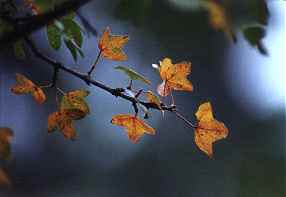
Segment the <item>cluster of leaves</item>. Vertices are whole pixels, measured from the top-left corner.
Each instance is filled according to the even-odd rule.
[[[144,113],[143,119],[149,119],[149,108],[146,104],[162,112],[166,110],[176,114],[181,119],[194,129],[194,141],[198,148],[210,157],[213,157],[213,143],[227,137],[229,131],[224,124],[216,120],[213,116],[213,111],[210,103],[206,102],[200,105],[195,115],[197,121],[196,125],[190,122],[177,111],[173,91],[183,91],[192,92],[194,88],[188,77],[191,73],[191,64],[188,60],[177,63],[173,63],[171,58],[165,57],[157,64],[152,65],[158,72],[162,80],[157,89],[158,95],[150,90],[138,89],[134,87],[132,82],[136,80],[150,85],[151,81],[131,68],[126,66],[116,66],[114,69],[123,73],[129,77],[130,81],[129,85],[125,88],[120,88],[121,97],[131,101],[135,114],[116,114],[111,119],[111,123],[124,128],[130,141],[136,144],[144,134],[155,135],[155,129],[148,125],[144,120],[140,118],[139,107]],[[47,100],[44,90],[48,88],[54,88],[61,93],[61,99],[56,93],[57,106],[57,110],[48,116],[47,127],[48,132],[51,133],[57,130],[61,132],[67,140],[75,140],[77,135],[74,124],[75,120],[80,120],[84,118],[90,113],[90,109],[85,99],[91,93],[86,90],[76,90],[65,92],[56,86],[56,82],[59,68],[58,64],[53,65],[55,70],[53,80],[51,84],[47,86],[42,86],[38,85],[23,75],[18,73],[16,75],[16,84],[11,87],[11,92],[17,95],[31,95],[37,103],[42,104]],[[53,21],[47,25],[46,30],[49,43],[52,48],[56,50],[60,49],[63,41],[76,62],[78,54],[84,56],[81,48],[83,41],[82,29],[74,19],[75,15],[73,13]],[[99,59],[103,58],[115,61],[125,61],[128,57],[123,50],[124,45],[128,42],[129,38],[127,35],[112,35],[109,26],[103,32],[98,42],[98,47],[99,51],[94,63],[83,79],[88,83],[91,78]],[[225,16],[224,10],[215,2],[208,2],[207,6],[211,13],[211,23],[215,28],[224,30],[229,37],[233,37],[233,33]],[[0,159],[6,160],[10,158],[10,140],[14,133],[9,128],[0,128]],[[26,6],[30,8],[32,14],[36,15],[40,14],[48,9],[53,9],[57,1],[35,0],[24,0]],[[10,181],[4,170],[0,167],[0,184],[9,185]],[[23,39],[14,44],[14,48],[18,55],[24,55]],[[170,97],[172,101],[168,108],[166,104],[161,101],[160,97]],[[108,87],[103,89],[109,91]]]
[[[59,129],[67,139],[75,139],[76,132],[72,122],[84,118],[90,111],[88,105],[84,99],[90,92],[83,90],[76,90],[67,93],[63,93],[63,95],[57,111],[49,115],[48,120],[48,133],[52,132]],[[153,64],[153,67],[157,69],[160,76],[163,81],[158,87],[157,91],[159,95],[163,97],[172,96],[172,105],[176,105],[172,93],[174,91],[193,91],[193,85],[187,78],[191,71],[191,63],[185,61],[173,64],[171,58],[165,58],[158,64]],[[212,148],[212,143],[226,137],[228,133],[227,128],[213,118],[212,111],[210,103],[205,103],[200,106],[196,115],[199,124],[195,127],[195,142],[200,149],[205,152],[208,156],[212,157],[213,153]],[[119,114],[112,117],[111,123],[125,128],[129,138],[133,143],[137,143],[144,133],[154,135],[156,130],[139,118],[138,109],[135,108],[135,114]],[[129,39],[127,35],[112,35],[108,26],[104,31],[98,43],[99,53],[103,58],[118,61],[125,61],[127,57],[122,48]],[[151,82],[142,75],[128,67],[118,66],[115,69],[124,73],[130,78],[130,85],[123,91],[136,99],[144,92],[146,101],[155,105],[159,110],[163,111],[162,107],[162,103],[159,97],[150,90],[145,91],[136,90],[132,85],[132,81],[138,80],[150,85]],[[41,87],[36,85],[30,80],[20,74],[16,74],[17,83],[11,89],[14,94],[31,94],[38,103],[43,103],[46,97]],[[149,110],[141,104],[145,114],[144,118],[148,118]],[[89,76],[95,68],[95,63],[90,69]]]
[[[84,57],[84,54],[81,49],[83,41],[82,29],[79,24],[75,20],[75,14],[73,12],[59,19],[54,20],[53,22],[47,25],[46,30],[48,39],[50,46],[54,49],[58,51],[61,47],[63,41],[65,45],[69,50],[71,54],[75,61],[77,60],[78,54],[82,57]],[[59,2],[54,0],[50,1],[42,0],[25,0],[25,3],[32,9],[33,14],[37,15],[50,10],[53,10],[54,8]]]

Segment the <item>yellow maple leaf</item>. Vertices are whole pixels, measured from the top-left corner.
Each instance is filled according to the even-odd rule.
[[[16,78],[17,84],[13,85],[11,89],[12,92],[18,95],[23,94],[31,94],[36,101],[40,104],[41,104],[46,101],[46,97],[43,91],[40,87],[36,85],[30,80],[23,75],[18,73],[16,73]]]
[[[191,71],[191,63],[189,62],[182,62],[175,64],[173,64],[171,59],[169,58],[165,58],[161,61],[160,62],[159,71],[161,78],[163,81],[158,87],[157,89],[158,93],[162,96],[168,96],[171,92],[173,90],[189,91],[193,91],[193,86],[192,84],[187,78]]]
[[[210,103],[208,102],[207,102],[200,105],[195,115],[198,121],[198,124],[194,134],[195,142],[199,149],[203,151],[205,153],[211,158],[213,157],[213,143],[219,140],[226,138],[228,134],[228,130],[225,125],[221,122],[217,121],[213,116],[212,108]]]
[[[134,143],[137,143],[140,138],[141,137],[146,133],[152,135],[156,134],[155,133],[155,130],[143,121],[136,117],[137,116],[126,114],[119,114],[114,116],[113,115],[111,122],[113,124],[124,127],[126,132],[127,132],[129,140]]]
[[[102,36],[100,39],[98,46],[101,52],[102,56],[108,59],[118,61],[122,61],[127,60],[127,55],[123,52],[122,47],[123,49],[123,45],[125,45],[129,39],[130,38],[126,35],[120,36],[122,35],[111,35],[110,33],[111,31],[109,27],[107,27],[104,31]]]

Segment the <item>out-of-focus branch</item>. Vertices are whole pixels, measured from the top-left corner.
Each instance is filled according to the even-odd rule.
[[[5,34],[1,37],[0,38],[0,48],[4,48],[9,44],[14,41],[18,40],[28,35],[46,25],[50,22],[57,18],[61,17],[67,14],[72,11],[79,9],[79,8],[92,0],[68,0],[64,2],[57,6],[53,10],[46,13],[41,14],[33,16],[26,17],[21,19],[21,23],[18,24],[17,29],[15,29],[6,34]]]
[[[87,32],[89,33],[89,32],[93,35],[97,37],[98,33],[98,32],[95,28],[95,26],[94,28],[86,18],[84,15],[82,15],[78,10],[76,13],[78,17],[82,23]]]

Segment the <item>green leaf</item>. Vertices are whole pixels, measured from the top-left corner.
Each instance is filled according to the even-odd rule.
[[[13,27],[8,23],[4,20],[3,21],[0,17],[0,36],[2,36],[2,35],[7,33],[13,30]]]
[[[77,50],[75,46],[74,45],[71,40],[65,39],[64,41],[66,46],[69,50],[74,60],[77,61]]]
[[[61,46],[61,32],[59,28],[55,25],[54,24],[52,25],[48,25],[47,28],[47,32],[48,40],[50,45],[53,49],[58,50]]]
[[[132,69],[127,67],[119,66],[115,67],[114,69],[124,72],[127,76],[128,75],[131,80],[139,80],[147,84],[151,84],[152,83],[148,80],[142,75],[138,73]]]
[[[245,38],[249,43],[251,45],[258,48],[259,52],[264,55],[266,55],[268,54],[267,50],[262,42],[262,40],[265,36],[266,34],[265,28],[261,26],[257,25],[258,26],[253,26],[245,28],[243,31],[244,36]]]
[[[24,46],[23,40],[18,40],[20,41],[16,41],[13,45],[14,53],[17,58],[21,59],[25,59],[26,55],[25,51]]]
[[[83,42],[83,38],[81,30],[81,28],[74,20],[70,19],[65,19],[61,20],[64,26],[64,33],[65,33],[67,37],[73,38],[76,43],[79,47],[81,47]]]

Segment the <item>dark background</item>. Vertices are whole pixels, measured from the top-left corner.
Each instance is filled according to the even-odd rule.
[[[129,142],[122,128],[111,125],[110,120],[113,114],[132,112],[132,107],[124,100],[114,98],[105,92],[94,87],[87,87],[82,81],[61,72],[59,85],[66,91],[81,88],[88,88],[91,92],[88,101],[92,110],[91,114],[83,120],[77,122],[78,140],[74,142],[65,140],[59,132],[48,135],[46,127],[48,114],[56,110],[55,90],[48,90],[48,102],[41,107],[28,96],[14,96],[8,90],[14,82],[14,73],[19,72],[39,83],[47,81],[52,77],[52,70],[40,60],[35,59],[30,52],[26,60],[17,60],[9,50],[1,52],[0,59],[0,124],[14,129],[15,137],[12,143],[13,159],[5,166],[11,176],[13,185],[11,189],[0,189],[0,196],[7,197],[106,197],[125,196],[148,197],[185,197],[189,196],[212,197],[270,197],[282,197],[286,195],[285,186],[286,182],[285,159],[285,70],[282,59],[285,54],[285,1],[268,1],[270,17],[264,42],[270,56],[263,56],[246,42],[239,32],[237,45],[230,43],[222,32],[215,31],[209,26],[206,12],[195,10],[195,5],[183,0],[153,1],[151,5],[146,1],[126,6],[118,1],[103,1],[92,2],[81,8],[80,13],[101,33],[103,28],[109,25],[115,34],[128,34],[131,38],[125,50],[129,58],[125,63],[101,60],[96,69],[95,78],[113,87],[122,87],[128,83],[127,77],[112,68],[118,65],[130,66],[151,79],[153,90],[160,81],[158,73],[150,66],[165,57],[171,57],[174,62],[189,60],[193,63],[190,79],[194,85],[194,93],[175,92],[176,102],[181,112],[188,118],[194,121],[194,114],[199,104],[208,100],[212,103],[216,119],[224,122],[230,131],[229,137],[214,144],[214,159],[210,159],[196,147],[193,141],[193,130],[168,112],[163,119],[159,112],[154,111],[149,122],[156,130],[156,136],[144,136],[139,143],[135,145]],[[81,71],[87,71],[97,54],[97,37],[85,35],[83,50],[87,56],[74,63],[70,54],[63,46],[58,53],[49,48],[44,30],[33,35],[42,51]],[[247,12],[238,10],[237,17],[241,16],[244,20],[248,20]]]

